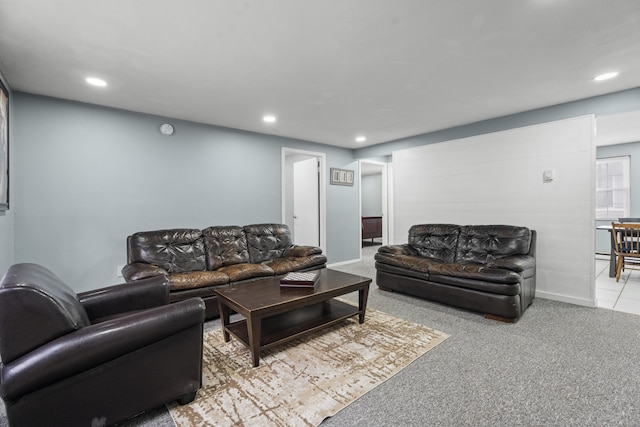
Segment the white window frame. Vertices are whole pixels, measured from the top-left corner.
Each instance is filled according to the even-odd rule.
[[[626,156],[611,157],[596,159],[596,220],[616,220],[621,217],[630,217],[630,156]],[[622,179],[614,179],[615,175],[608,175],[605,186],[599,186],[602,182],[597,175],[600,165],[605,164],[612,164],[615,163],[622,163]],[[613,204],[605,206],[598,206],[598,193],[607,192],[612,193]],[[615,206],[622,203],[622,208]]]

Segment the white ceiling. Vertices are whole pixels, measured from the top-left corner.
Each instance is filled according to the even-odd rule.
[[[0,66],[13,90],[109,106],[168,117],[355,148],[555,104],[640,86],[640,0],[317,0],[109,0],[0,0]],[[617,79],[596,83],[591,80],[595,75],[612,70],[621,72]],[[86,76],[103,77],[110,86],[100,89],[85,85]],[[278,122],[269,125],[260,120],[265,113],[277,115]],[[365,143],[354,142],[360,133],[368,138]]]

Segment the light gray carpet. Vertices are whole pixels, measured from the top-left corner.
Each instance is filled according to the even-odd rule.
[[[324,422],[322,426],[579,426],[640,425],[640,404],[637,395],[640,384],[640,316],[603,309],[588,308],[537,298],[518,323],[510,324],[485,319],[479,314],[455,309],[408,296],[380,291],[373,282],[369,296],[369,307],[431,327],[451,335],[447,340],[393,377]],[[127,422],[125,426],[174,426],[165,408],[160,408]],[[343,271],[375,278],[374,261],[369,258],[365,261],[336,268]],[[375,246],[365,248],[367,253],[377,250]]]

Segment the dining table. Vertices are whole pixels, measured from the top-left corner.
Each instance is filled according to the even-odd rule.
[[[609,277],[616,277],[616,268],[617,256],[615,252],[615,237],[612,232],[612,228],[611,224],[607,224],[603,225],[600,225],[595,228],[598,230],[605,230],[609,231],[610,235],[610,254],[609,273]]]

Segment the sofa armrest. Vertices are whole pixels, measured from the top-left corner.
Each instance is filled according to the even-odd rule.
[[[188,329],[202,325],[205,315],[205,305],[201,298],[193,298],[184,301],[139,312],[83,328],[56,339],[17,359],[4,366],[2,382],[2,398],[11,401],[41,388],[69,378]]]
[[[535,256],[527,255],[517,255],[513,256],[510,256],[493,260],[487,263],[487,267],[500,268],[510,270],[515,272],[520,273],[528,269],[535,268],[536,264]]]
[[[169,279],[165,276],[156,276],[129,283],[117,285],[89,291],[78,294],[78,299],[85,309],[89,318],[93,321],[94,319],[103,318],[117,314],[161,306],[169,304]]]
[[[164,269],[155,265],[143,263],[131,263],[124,266],[122,270],[123,278],[128,282],[161,275],[168,275],[169,273]]]
[[[322,253],[322,249],[318,247],[312,246],[304,246],[294,245],[284,251],[283,256],[286,257],[301,257],[313,255]]]
[[[403,244],[399,245],[387,245],[379,247],[377,252],[391,254],[404,255],[417,256],[417,253],[413,250],[409,244]]]

